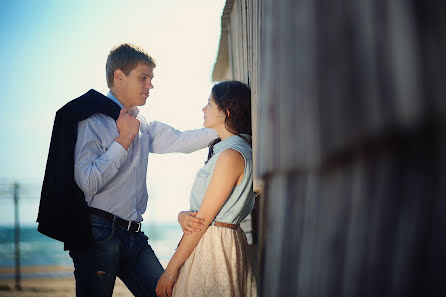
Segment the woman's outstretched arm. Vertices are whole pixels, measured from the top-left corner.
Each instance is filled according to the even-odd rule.
[[[238,151],[231,149],[227,149],[220,154],[218,158],[208,187],[197,215],[195,217],[205,219],[203,228],[199,231],[184,235],[176,251],[157,284],[156,292],[159,297],[172,296],[172,289],[177,277],[180,268],[190,255],[213,220],[225,203],[235,186],[242,180],[244,172],[244,158]]]

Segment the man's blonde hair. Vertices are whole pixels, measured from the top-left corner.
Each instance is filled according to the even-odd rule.
[[[144,63],[154,68],[156,67],[155,60],[146,52],[141,48],[137,46],[132,44],[125,43],[120,45],[113,48],[108,56],[106,64],[106,74],[107,84],[110,89],[113,85],[114,81],[114,72],[118,69],[124,72],[128,76],[132,70],[136,68],[139,63]]]

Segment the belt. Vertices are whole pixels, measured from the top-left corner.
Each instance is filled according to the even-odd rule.
[[[112,214],[100,209],[90,207],[90,214],[93,214],[99,216],[108,220],[111,222],[116,221],[118,225],[124,228],[128,231],[133,232],[140,232],[141,230],[141,224],[140,222],[130,221],[125,220],[118,217]]]
[[[240,226],[241,225],[233,224],[226,223],[220,222],[215,221],[211,224],[218,227],[221,227],[233,229],[238,229]],[[177,249],[180,244],[184,236],[184,233],[180,240],[177,246]]]
[[[219,222],[215,221],[213,225],[219,227],[223,227],[233,229],[238,229],[239,227],[240,226],[236,224],[232,224],[221,222]]]

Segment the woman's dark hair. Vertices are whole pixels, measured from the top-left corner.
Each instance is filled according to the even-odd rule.
[[[245,134],[252,135],[251,112],[251,90],[247,85],[239,81],[224,81],[214,85],[211,92],[212,97],[217,105],[219,110],[223,112],[226,116],[225,121],[225,126],[227,130],[234,134],[242,137],[251,145],[250,139],[247,139],[239,134]],[[207,162],[214,155],[213,146],[222,140],[218,138],[210,142]]]

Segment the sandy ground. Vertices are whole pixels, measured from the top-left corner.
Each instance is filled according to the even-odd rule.
[[[21,284],[22,290],[15,290],[15,279],[0,279],[0,297],[75,297],[75,281],[73,276],[68,278],[25,278],[21,280]],[[44,272],[73,272],[73,267],[25,267],[21,269],[23,273]],[[120,297],[129,297],[133,296],[121,280],[117,279],[116,282],[113,296]],[[14,269],[10,268],[0,268],[0,274],[9,274],[14,273]]]
[[[29,278],[22,278],[21,283],[22,290],[15,290],[15,279],[2,279],[1,277],[7,275],[14,275],[14,268],[0,268],[0,293],[0,297],[75,297],[75,281],[74,277]],[[73,274],[73,267],[65,267],[53,266],[49,267],[46,266],[42,267],[23,267],[22,270],[23,275],[50,273],[61,274],[67,276]],[[121,280],[117,278],[116,281],[113,296],[116,297],[131,297],[133,296]],[[255,284],[253,284],[252,292],[252,296],[257,296]]]

